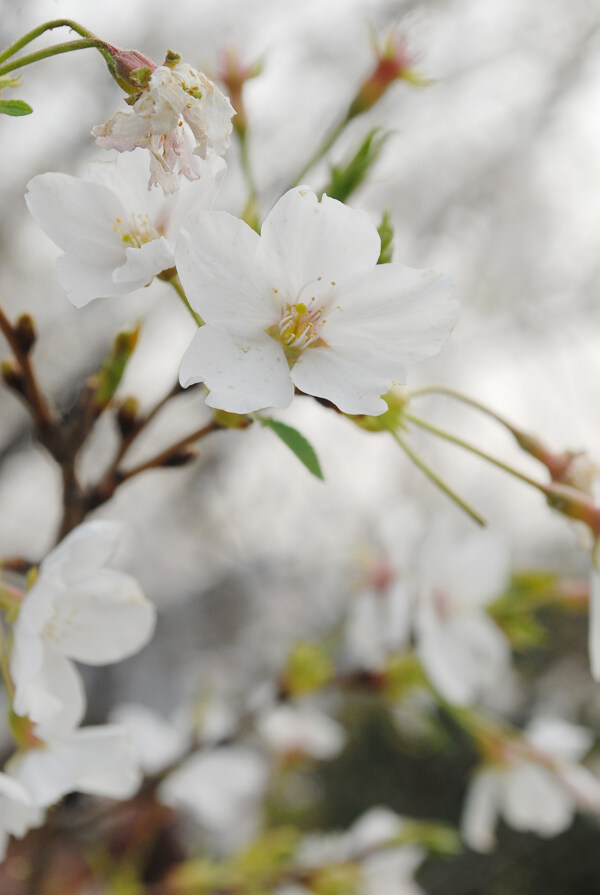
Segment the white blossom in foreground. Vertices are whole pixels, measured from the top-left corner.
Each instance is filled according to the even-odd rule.
[[[485,611],[485,607],[502,594],[509,581],[510,561],[506,547],[492,535],[485,532],[474,532],[462,541],[450,538],[442,528],[437,528],[425,543],[421,553],[418,596],[416,617],[417,653],[431,682],[441,695],[450,702],[461,705],[469,704],[507,672],[510,662],[510,646],[503,633]]]
[[[104,725],[75,730],[65,735],[49,738],[23,753],[19,753],[10,760],[7,770],[27,790],[35,804],[42,807],[48,807],[70,792],[79,792],[117,799],[128,799],[139,789],[142,777],[135,750],[125,729],[115,725]]]
[[[570,825],[576,810],[597,813],[600,809],[600,781],[585,767],[577,763],[589,748],[593,739],[590,731],[558,719],[539,717],[524,731],[525,742],[505,743],[502,763],[486,765],[473,776],[466,798],[461,825],[464,839],[472,849],[482,852],[490,851],[496,845],[494,832],[498,816],[502,816],[508,825],[519,831],[532,831],[543,837],[556,836]]]
[[[593,677],[596,681],[600,681],[600,574],[597,569],[596,565],[598,561],[596,554],[600,553],[596,546],[592,559],[593,564],[590,579],[589,623],[588,624],[588,643],[591,671]]]
[[[44,822],[44,811],[40,806],[34,803],[29,793],[19,782],[8,775],[0,772],[0,861],[2,861],[5,855],[9,834],[21,839],[30,828],[38,826]]]
[[[183,387],[202,380],[209,391],[208,406],[243,414],[268,407],[286,408],[292,401],[295,386],[311,395],[329,399],[347,414],[381,414],[388,408],[381,396],[389,391],[393,382],[405,382],[406,366],[439,352],[458,316],[458,303],[449,297],[453,286],[447,277],[394,264],[377,265],[381,240],[368,214],[324,196],[320,203],[314,193],[303,186],[287,191],[265,219],[260,236],[243,221],[224,212],[201,213],[191,218],[182,230],[176,249],[176,265],[190,304],[206,324],[198,330],[181,363],[180,378]]]
[[[178,174],[184,175],[189,180],[195,180],[204,175],[203,161],[212,154],[223,155],[229,144],[232,127],[231,119],[235,112],[228,98],[201,72],[184,62],[169,66],[159,66],[152,73],[147,87],[143,88],[133,106],[119,110],[102,125],[95,126],[91,131],[100,147],[126,152],[141,147],[150,151],[150,174],[149,187],[159,184],[165,193],[171,193],[178,189]]]
[[[206,163],[206,173],[200,181],[188,184],[174,196],[165,199],[161,193],[147,192],[144,153],[140,151],[120,156],[109,162],[92,162],[89,167],[89,180],[52,172],[35,176],[27,185],[26,202],[31,213],[43,230],[64,253],[57,260],[58,278],[72,304],[79,308],[100,297],[122,296],[150,283],[153,277],[174,266],[174,244],[183,220],[192,212],[211,207],[225,168],[223,160],[217,157]]]
[[[343,727],[332,718],[313,707],[306,705],[281,704],[273,707],[261,713],[256,721],[256,729],[274,751],[290,756],[307,756],[320,760],[332,759],[340,753],[346,743],[346,735]]]
[[[241,745],[231,745],[195,753],[165,779],[159,788],[158,795],[163,803],[174,808],[184,809],[192,815],[212,839],[219,850],[228,851],[234,850],[250,839],[256,829],[259,807],[268,779],[268,761],[256,751]]]
[[[79,674],[71,662],[71,658],[91,665],[101,665],[119,661],[139,651],[152,638],[155,622],[155,609],[142,593],[136,579],[107,567],[122,534],[122,526],[117,522],[93,521],[82,524],[69,534],[42,562],[37,579],[24,598],[13,631],[13,649],[9,666],[15,687],[14,710],[18,715],[25,715],[36,724],[36,735],[45,738],[73,729],[80,723],[85,707],[85,696]]]

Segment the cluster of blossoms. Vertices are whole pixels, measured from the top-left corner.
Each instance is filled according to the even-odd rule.
[[[34,583],[21,600],[13,627],[13,642],[10,659],[10,686],[18,751],[13,755],[0,778],[3,808],[0,823],[2,852],[9,833],[19,836],[43,821],[45,809],[73,790],[113,798],[127,798],[135,792],[141,780],[139,764],[125,727],[114,725],[80,728],[87,704],[81,678],[72,660],[92,665],[115,663],[139,651],[152,638],[155,622],[155,608],[146,600],[136,580],[108,566],[123,532],[118,522],[87,522],[72,532],[41,563]]]

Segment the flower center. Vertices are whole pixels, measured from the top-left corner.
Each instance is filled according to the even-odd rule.
[[[147,215],[135,212],[130,215],[129,221],[124,221],[120,218],[116,218],[113,228],[118,234],[126,247],[135,247],[139,248],[144,244],[160,237],[161,233],[152,223]]]
[[[278,325],[279,337],[284,346],[291,349],[302,350],[319,341],[319,329],[325,321],[322,318],[322,308],[314,306],[314,302],[311,301],[312,307],[300,302],[291,305],[286,303],[284,307],[281,319]]]

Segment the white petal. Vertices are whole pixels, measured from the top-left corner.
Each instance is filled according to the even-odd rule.
[[[425,857],[425,851],[413,845],[407,845],[398,848],[388,849],[376,854],[368,856],[362,863],[362,868],[365,895],[425,895],[424,891],[415,883],[412,877],[415,871]]]
[[[69,300],[74,307],[81,308],[98,298],[107,298],[124,295],[132,290],[128,284],[119,284],[114,282],[113,273],[116,268],[122,265],[127,256],[123,248],[118,254],[108,250],[98,249],[89,241],[82,240],[72,246],[72,250],[56,259],[56,265],[58,278]]]
[[[190,744],[190,731],[182,731],[142,705],[134,704],[121,704],[111,712],[110,721],[127,730],[133,745],[136,750],[140,764],[146,774],[158,774],[181,757]]]
[[[100,248],[109,249],[118,246],[119,239],[114,230],[116,219],[126,217],[123,205],[117,195],[105,186],[92,183],[63,173],[47,173],[34,177],[27,185],[28,192],[25,197],[29,210],[46,233],[63,251],[67,251],[76,243],[83,239]]]
[[[330,400],[344,413],[378,415],[388,410],[388,406],[380,396],[390,390],[392,383],[392,377],[386,373],[373,372],[359,351],[335,351],[330,348],[320,346],[306,349],[293,367],[290,374],[293,382],[302,392]],[[400,382],[402,368],[401,364],[396,364],[394,368]]]
[[[46,636],[57,649],[70,658],[93,665],[99,665],[119,661],[139,651],[152,637],[156,620],[156,609],[144,596],[136,580],[126,574],[108,569],[101,569],[73,583],[57,598],[51,629],[46,631]]]
[[[205,401],[209,406],[235,413],[246,413],[269,407],[283,408],[289,406],[293,398],[293,388],[286,359],[280,344],[266,335],[259,339],[234,335],[222,329],[206,325],[199,329],[183,357],[180,370],[180,381],[184,388],[196,382],[204,382],[210,393]]]
[[[590,749],[595,738],[594,733],[586,727],[572,724],[560,718],[545,716],[536,716],[528,725],[524,732],[528,741],[538,749],[549,754],[550,756],[566,760],[576,761],[583,757]]]
[[[188,220],[178,239],[175,254],[177,269],[189,302],[206,323],[227,325],[243,323],[249,336],[261,333],[279,320],[281,306],[255,260],[259,237],[246,223],[225,212],[216,211],[199,213]]]
[[[500,596],[508,585],[510,572],[510,556],[506,545],[491,532],[474,532],[459,541],[443,522],[434,528],[424,545],[420,559],[420,577],[423,599],[433,599],[436,593],[443,593],[447,604],[447,610],[450,614],[475,612]]]
[[[322,337],[335,351],[356,352],[362,356],[365,368],[387,372],[394,381],[402,381],[404,367],[432,356],[440,351],[458,319],[459,305],[451,296],[454,287],[450,278],[429,271],[412,269],[400,264],[391,263],[376,266],[370,271],[333,291],[328,302],[329,309],[322,330]]]
[[[461,824],[461,831],[464,839],[471,849],[480,852],[488,852],[492,850],[496,842],[494,833],[499,806],[500,796],[504,783],[504,772],[491,769],[485,769],[476,773],[469,785],[463,809]]]
[[[285,753],[300,752],[320,760],[327,760],[336,757],[344,747],[346,739],[345,731],[334,719],[309,706],[279,705],[259,716],[256,725],[258,732],[274,750]]]
[[[40,825],[43,821],[44,813],[41,807],[34,804],[28,791],[16,780],[7,774],[0,772],[0,829],[20,838],[32,827]]]
[[[549,769],[533,763],[525,763],[513,769],[507,777],[504,799],[503,814],[508,824],[518,831],[533,831],[543,836],[554,836],[568,827],[573,817],[573,803],[571,798],[561,786]]]
[[[400,835],[404,825],[402,819],[390,809],[382,806],[374,806],[358,818],[349,831],[351,836],[352,844],[351,849],[354,854],[378,848]]]
[[[76,791],[113,798],[127,798],[134,794],[142,780],[132,744],[122,728],[105,725],[78,730],[65,737],[30,750],[12,760],[9,767],[10,773],[24,785],[38,805],[48,807],[70,792]]]
[[[332,280],[338,282],[375,267],[380,251],[380,238],[374,225],[367,213],[354,209],[326,196],[319,202],[314,192],[301,185],[290,190],[280,198],[263,223],[258,257],[273,286],[277,286],[289,301],[293,301],[306,284],[319,279],[329,287]]]
[[[15,678],[16,689],[14,707],[16,713],[30,718],[36,725],[36,735],[44,739],[75,729],[82,720],[86,705],[85,693],[79,673],[70,661],[50,646],[44,644],[43,661],[38,673],[30,679]]]
[[[593,566],[590,579],[589,629],[588,638],[591,669],[592,676],[596,681],[600,681],[600,574]]]
[[[154,276],[174,266],[174,253],[168,241],[163,236],[143,244],[141,247],[130,247],[126,249],[126,262],[113,271],[113,281],[118,284],[126,284],[132,291],[149,283]]]
[[[64,583],[76,581],[82,576],[86,576],[105,566],[115,553],[124,532],[124,527],[120,522],[99,520],[85,522],[78,526],[51,551],[40,566],[40,578],[50,575],[54,577],[59,576]]]
[[[132,109],[122,110],[120,109],[109,119],[104,124],[93,126],[91,133],[96,139],[96,144],[106,149],[116,149],[121,152],[130,151],[140,146],[147,146],[150,124],[148,120],[141,117]]]

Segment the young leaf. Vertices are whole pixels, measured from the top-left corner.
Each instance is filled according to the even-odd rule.
[[[363,182],[380,154],[388,135],[382,132],[380,128],[376,128],[370,131],[353,157],[344,165],[331,167],[330,183],[324,191],[330,197],[345,203],[349,197]]]
[[[324,478],[317,455],[314,449],[304,436],[292,427],[270,418],[261,417],[260,422],[272,430],[287,446],[313,475],[320,479]]]
[[[33,111],[32,107],[22,100],[0,100],[0,114],[6,114],[12,116],[23,116],[31,114]]]

